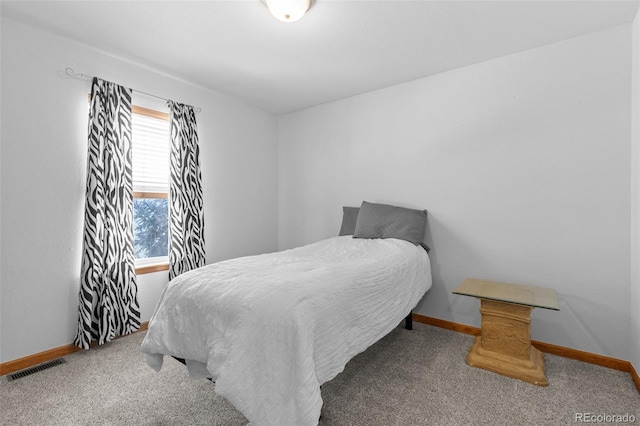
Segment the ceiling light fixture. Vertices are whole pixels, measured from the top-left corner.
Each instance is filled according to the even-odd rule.
[[[311,0],[264,0],[273,16],[279,20],[285,22],[295,22],[302,18],[311,5]]]

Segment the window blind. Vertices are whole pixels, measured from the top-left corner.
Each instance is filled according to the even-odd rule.
[[[169,168],[170,136],[169,121],[140,114],[133,112],[132,117],[132,138],[133,188],[134,192],[158,192],[167,193],[169,189]]]

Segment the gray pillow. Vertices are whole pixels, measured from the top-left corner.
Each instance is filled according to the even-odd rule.
[[[370,203],[363,201],[358,213],[354,235],[354,238],[396,238],[406,240],[418,246],[423,241],[426,227],[427,210],[417,210],[383,204]]]
[[[339,236],[353,235],[355,231],[357,216],[358,218],[359,207],[343,207],[343,216],[341,228],[339,232]]]

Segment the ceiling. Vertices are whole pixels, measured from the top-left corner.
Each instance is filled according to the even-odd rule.
[[[202,1],[4,1],[0,2],[0,13],[4,17],[93,46],[111,54],[207,88],[231,95],[270,112],[282,114],[423,77],[631,22],[638,10],[639,0],[613,1],[508,1],[404,0],[366,1],[315,0],[306,16],[296,23],[284,23],[272,18],[262,0]]]

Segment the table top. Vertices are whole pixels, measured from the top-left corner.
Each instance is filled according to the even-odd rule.
[[[466,280],[455,289],[452,293],[462,295],[471,296],[483,299],[487,299],[535,307],[555,310],[559,310],[559,306],[556,291],[551,288],[498,282],[470,278]]]

